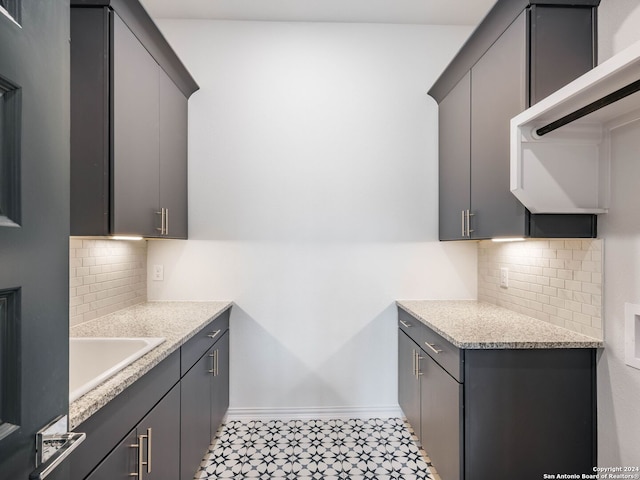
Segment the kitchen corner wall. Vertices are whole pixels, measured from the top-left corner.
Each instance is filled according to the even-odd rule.
[[[478,258],[478,299],[501,306],[568,329],[599,339],[603,337],[602,315],[603,243],[600,239],[586,240],[530,240],[522,242],[502,243],[487,241],[479,241]],[[500,268],[508,268],[508,287],[500,287]]]
[[[159,20],[158,25],[202,88],[189,101],[189,241],[149,242],[149,265],[164,264],[164,282],[149,281],[150,300],[234,300],[231,321],[231,413],[295,414],[302,412],[397,413],[397,315],[394,300],[414,298],[476,298],[476,243],[437,242],[437,105],[426,92],[469,34],[472,28],[414,25],[300,23],[183,20]]]
[[[126,241],[102,239],[84,239],[71,237],[70,242],[70,325],[73,326],[136,304],[147,300],[147,241]]]
[[[604,239],[606,254],[604,269],[604,332],[605,346],[598,359],[598,453],[600,466],[640,466],[640,449],[637,442],[640,437],[640,411],[636,402],[640,397],[640,371],[625,364],[625,344],[628,340],[625,333],[625,302],[640,304],[640,198],[638,183],[640,176],[640,164],[638,156],[640,149],[640,120],[625,125],[612,132],[611,159],[611,197],[609,213],[600,215],[598,221],[599,236]],[[636,0],[602,0],[598,11],[599,29],[599,58],[601,63],[631,44],[640,40],[640,3]]]

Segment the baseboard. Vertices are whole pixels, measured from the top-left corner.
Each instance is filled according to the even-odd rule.
[[[227,415],[227,420],[271,419],[336,419],[359,418],[386,418],[403,417],[403,413],[398,405],[390,405],[388,406],[372,406],[354,407],[350,406],[334,407],[291,407],[269,408],[229,408]]]

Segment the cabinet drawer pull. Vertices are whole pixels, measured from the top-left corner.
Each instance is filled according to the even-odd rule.
[[[207,335],[209,338],[213,339],[219,334],[221,330],[218,330],[213,333]]]
[[[440,349],[435,348],[435,344],[431,344],[427,342],[424,343],[435,353],[438,354],[442,352],[442,350]]]
[[[142,434],[138,435],[138,443],[136,444],[128,445],[132,448],[138,448],[138,462],[137,460],[138,472],[136,473],[129,473],[129,476],[136,477],[140,480],[144,479],[143,478],[143,467],[147,466],[146,467],[147,474],[151,472],[150,460],[150,443],[151,429],[149,428],[146,435]],[[143,445],[144,439],[147,439],[147,460],[145,463],[144,458]]]
[[[406,322],[402,320],[399,320],[399,321],[403,326],[407,328],[411,328],[411,324],[409,324]]]
[[[461,235],[462,237],[466,237],[466,231],[465,214],[465,210],[462,210],[461,213]]]
[[[165,210],[165,235],[169,235],[169,210],[167,207]]]

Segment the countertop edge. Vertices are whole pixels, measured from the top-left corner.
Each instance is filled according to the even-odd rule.
[[[209,323],[235,305],[233,301],[212,301],[210,302],[148,302],[144,304],[139,304],[95,320],[107,321],[110,317],[125,315],[129,312],[144,305],[160,305],[164,303],[175,307],[179,303],[191,305],[199,303],[211,305],[216,305],[217,309],[214,313],[198,320],[198,323],[191,327],[183,334],[179,338],[169,339],[135,361],[119,372],[69,404],[69,430],[72,431],[130,386],[177,350],[200,331]],[[160,334],[156,336],[164,336]]]
[[[478,342],[468,342],[457,339],[449,333],[431,322],[419,313],[414,310],[403,302],[414,302],[418,300],[397,300],[395,305],[410,315],[460,349],[559,349],[563,348],[572,349],[595,349],[604,347],[604,342],[595,338],[590,341],[501,341],[490,342],[486,341]],[[487,305],[506,312],[512,312],[515,317],[526,317],[529,321],[538,322],[543,325],[553,325],[538,319],[533,318],[517,312],[513,312],[503,307],[475,300],[453,300],[450,302],[473,302],[479,305]],[[553,326],[584,337],[589,338],[582,334],[554,325]],[[439,302],[441,301],[435,300],[432,302]],[[425,303],[431,300],[424,300]]]

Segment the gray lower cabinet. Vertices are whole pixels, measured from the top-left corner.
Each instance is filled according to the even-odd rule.
[[[88,476],[86,480],[107,480],[131,478],[133,476],[150,480],[174,480],[178,478],[179,453],[180,409],[180,388],[177,384],[145,417],[108,456],[92,474]]]
[[[399,386],[399,403],[408,421],[436,467],[442,479],[461,478],[461,447],[462,385],[453,378],[404,332],[399,330],[399,372],[398,376]]]
[[[399,356],[398,361],[399,403],[442,480],[538,480],[550,472],[592,473],[597,461],[595,349],[459,349],[403,310],[399,310]]]
[[[439,103],[439,235],[441,240],[476,239],[517,236],[542,237],[594,237],[596,233],[596,217],[592,215],[561,215],[531,214],[510,192],[510,118],[594,67],[596,11],[599,0],[583,0],[546,2],[535,0],[499,0],[428,92]]]
[[[192,480],[228,408],[229,398],[229,325],[230,309],[227,309],[168,357],[139,379],[75,429],[87,433],[87,438],[70,457],[71,480],[106,480],[136,478],[164,480]]]
[[[399,330],[398,339],[398,395],[399,403],[407,419],[414,429],[417,436],[421,438],[420,427],[421,429],[421,393],[420,384],[421,384],[417,362],[423,355],[421,350],[411,338],[403,332]]]
[[[229,353],[230,349],[229,344],[229,332],[227,331],[213,347],[211,354],[214,361],[211,385],[211,438],[214,437],[229,407]]]
[[[461,467],[462,459],[461,452],[463,401],[463,387],[426,353],[418,366],[421,377],[421,432],[425,432],[421,436],[422,445],[436,463],[438,471],[442,479],[453,478],[461,478]]]
[[[181,381],[182,390],[181,415],[182,423],[180,433],[181,443],[180,447],[181,465],[180,480],[192,480],[195,473],[227,411],[229,402],[229,332],[225,331],[222,335],[210,349],[206,351],[184,376]],[[206,333],[213,336],[220,329],[216,329],[211,333]],[[205,332],[209,332],[213,329],[206,329]]]
[[[179,478],[183,480],[191,480],[211,440],[210,413],[211,405],[210,370],[212,366],[212,360],[205,354],[181,380],[182,388],[181,414],[182,424],[180,432],[181,445],[180,449],[181,463],[181,470]]]

